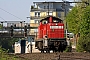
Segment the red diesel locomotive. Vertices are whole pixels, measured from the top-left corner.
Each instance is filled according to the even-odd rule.
[[[37,42],[35,44],[36,48],[40,50],[42,52],[47,51],[45,52],[50,52],[52,50],[54,52],[58,52],[56,51],[61,52],[59,51],[63,52],[63,49],[64,51],[67,45],[66,38],[64,38],[64,24],[62,20],[56,17],[50,16],[49,16],[45,18],[40,21],[40,24],[38,28],[38,36],[37,34],[38,39],[34,41]]]

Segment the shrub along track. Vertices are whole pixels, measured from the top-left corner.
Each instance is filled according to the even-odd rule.
[[[90,60],[90,53],[75,53],[77,52],[73,53],[70,52],[66,53],[60,53],[56,52],[58,53],[37,53],[23,54],[17,54],[15,55],[21,58],[24,58],[26,60]]]

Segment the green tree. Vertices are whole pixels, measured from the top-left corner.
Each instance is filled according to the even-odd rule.
[[[80,32],[81,36],[79,40],[78,39],[77,51],[81,52],[84,51],[90,52],[90,6],[87,6],[82,15],[82,21],[80,27]]]
[[[68,14],[66,18],[66,20],[68,24],[68,29],[69,31],[75,33],[73,34],[77,34],[80,30],[80,26],[82,15],[83,10],[81,8],[75,7],[74,7]]]
[[[0,28],[1,30],[2,26],[0,23]]]
[[[68,24],[68,29],[69,31],[75,33],[73,34],[78,34],[76,33],[80,32],[80,37],[78,41],[77,47],[77,51],[81,52],[85,51],[90,52],[90,47],[89,49],[90,43],[89,45],[90,41],[90,36],[89,38],[90,34],[90,6],[88,5],[86,5],[85,1],[87,0],[83,1],[85,0],[81,1],[85,3],[83,3],[79,4],[71,10],[68,14],[66,18],[66,20]]]
[[[86,8],[83,13],[82,16],[82,20],[80,28],[81,35],[86,36],[89,32],[90,34],[90,6],[86,7]]]

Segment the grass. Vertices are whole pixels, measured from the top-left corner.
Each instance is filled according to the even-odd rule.
[[[0,55],[0,60],[22,60],[22,59],[13,55],[9,55],[5,53],[1,54]]]
[[[0,60],[27,60],[16,56],[13,54],[8,54],[8,50],[6,50],[0,47]]]

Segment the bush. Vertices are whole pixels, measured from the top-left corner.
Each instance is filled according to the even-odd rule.
[[[78,41],[77,46],[77,50],[78,52],[82,52],[87,51],[85,52],[90,52],[90,33],[89,33],[85,36],[81,36],[79,40]]]
[[[20,58],[16,57],[13,55],[8,55],[7,51],[8,53],[8,51],[0,46],[0,60],[20,60]]]
[[[64,52],[71,52],[72,50],[72,43],[70,43],[69,47],[68,45]]]

